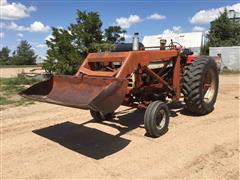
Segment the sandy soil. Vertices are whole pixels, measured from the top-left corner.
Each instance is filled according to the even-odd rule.
[[[40,69],[42,68],[37,66],[35,67],[26,67],[10,68],[0,68],[0,77],[3,78],[15,77],[18,75],[16,74],[25,73],[33,73],[31,72],[38,73],[44,73],[44,70]]]
[[[1,173],[3,179],[14,179],[21,178],[34,179],[39,178],[43,179],[86,178],[118,179],[135,178],[150,178],[155,179],[170,178],[203,179],[207,178],[216,179],[239,179],[239,89],[240,81],[239,76],[221,76],[220,81],[220,90],[216,106],[214,112],[206,116],[198,117],[187,116],[182,109],[173,109],[168,133],[158,139],[153,139],[145,136],[145,131],[143,125],[143,112],[130,110],[125,107],[120,107],[114,120],[105,122],[101,124],[94,123],[88,111],[81,110],[42,103],[37,103],[34,105],[10,108],[2,111],[2,127],[1,146],[2,164]]]

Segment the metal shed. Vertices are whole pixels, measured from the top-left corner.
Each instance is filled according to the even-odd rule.
[[[194,53],[194,55],[200,55],[201,48],[204,43],[204,37],[202,32],[192,32],[188,33],[183,33],[177,34],[173,33],[167,34],[154,35],[144,36],[142,43],[143,43],[145,47],[155,46],[159,46],[160,44],[160,39],[166,39],[168,45],[171,41],[171,39],[176,42],[180,43],[182,45],[187,48],[191,48]]]
[[[209,55],[212,56],[217,56],[217,54],[220,54],[222,59],[221,68],[225,68],[233,70],[239,70],[240,68],[240,46],[233,46],[231,47],[210,47],[209,50]]]

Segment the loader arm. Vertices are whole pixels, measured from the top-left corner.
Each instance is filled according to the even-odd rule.
[[[136,70],[139,65],[141,66],[145,66],[149,65],[150,62],[162,60],[163,61],[172,60],[172,58],[177,58],[179,51],[177,50],[153,50],[151,51],[138,51],[120,52],[116,52],[94,53],[90,53],[87,57],[82,65],[76,74],[76,76],[80,75],[82,73],[91,76],[114,76],[117,78],[125,78]],[[98,63],[96,62],[101,62],[105,63],[110,62],[118,62],[122,63],[121,67],[116,71],[115,72],[97,71],[91,70],[90,65],[90,63]]]

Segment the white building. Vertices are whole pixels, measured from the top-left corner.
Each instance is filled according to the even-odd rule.
[[[228,13],[228,17],[232,20],[234,20],[240,23],[240,12],[236,12],[235,10],[229,10]]]
[[[171,41],[171,38],[174,42],[178,42],[179,43],[186,48],[191,48],[194,53],[194,55],[199,55],[201,50],[201,48],[204,43],[205,38],[204,37],[202,32],[191,32],[189,33],[183,33],[177,34],[173,33],[167,34],[154,35],[144,36],[142,43],[143,43],[145,47],[158,46],[160,46],[160,39],[166,39],[167,41],[167,45],[169,45]],[[147,50],[149,50],[148,48]]]
[[[225,68],[233,70],[239,70],[240,68],[240,46],[234,46],[230,47],[210,47],[209,50],[209,55],[212,56],[217,56],[219,53],[221,56],[222,60],[221,64],[221,68]]]

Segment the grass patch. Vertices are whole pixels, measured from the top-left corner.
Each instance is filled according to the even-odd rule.
[[[17,94],[19,93],[31,85],[32,85],[35,83],[39,82],[39,80],[28,78],[27,78],[23,75],[19,74],[18,77],[8,78],[0,78],[0,104],[1,106],[12,105],[17,105],[15,106],[23,105],[27,105],[35,103],[33,101],[22,97]]]
[[[224,69],[220,71],[220,74],[223,75],[227,75],[236,74],[240,74],[240,70],[234,70]]]
[[[34,67],[40,67],[43,65],[1,65],[0,63],[0,68],[21,68]]]
[[[1,84],[4,85],[10,86],[21,85],[30,85],[35,83],[38,82],[36,79],[26,78],[24,75],[20,74],[16,77],[10,78],[1,78],[0,81],[1,79]]]
[[[14,101],[7,98],[3,96],[0,96],[0,105],[2,105],[13,104],[14,102]]]

